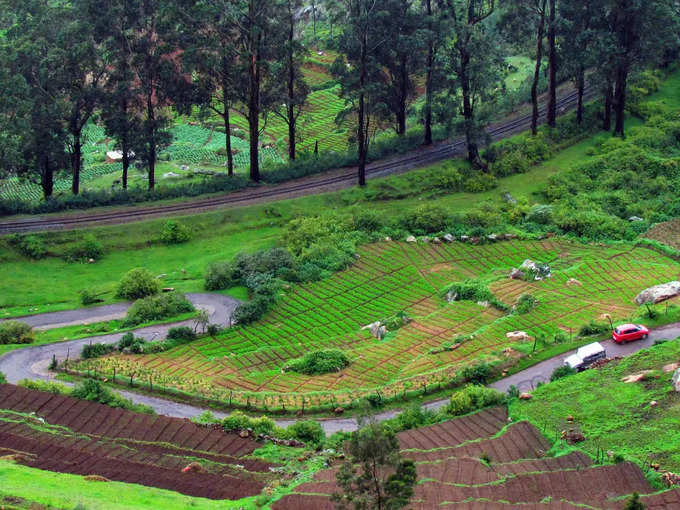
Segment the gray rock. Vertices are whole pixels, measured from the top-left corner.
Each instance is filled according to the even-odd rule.
[[[680,295],[680,281],[672,281],[667,283],[658,285],[645,289],[636,296],[635,301],[638,305],[647,304],[653,304],[661,302]]]
[[[676,369],[672,377],[672,384],[673,388],[676,392],[680,392],[680,368]]]
[[[461,241],[464,242],[468,241],[470,239],[469,236],[465,235],[462,235],[460,238]]]
[[[168,172],[162,175],[164,179],[176,178],[180,177],[180,175],[176,173],[172,172]]]
[[[517,204],[517,200],[508,192],[504,192],[501,196],[503,201],[510,204]]]
[[[444,235],[443,238],[444,241],[449,243],[454,241],[455,239],[456,238],[452,235],[447,233],[447,234]]]
[[[446,295],[445,298],[448,303],[452,303],[458,300],[458,293],[453,291],[449,291]]]
[[[190,169],[188,165],[181,165],[180,169],[183,171],[189,171],[189,169]]]
[[[644,221],[644,219],[640,217],[636,216],[631,216],[629,219],[630,222],[637,222]]]
[[[416,243],[417,241],[417,239],[413,236],[411,235],[407,237],[406,240],[407,243]]]
[[[524,273],[518,269],[513,269],[510,274],[510,278],[513,279],[520,280],[524,278]]]
[[[495,234],[491,234],[487,236],[488,240],[492,241],[496,241],[498,238],[499,237]]]

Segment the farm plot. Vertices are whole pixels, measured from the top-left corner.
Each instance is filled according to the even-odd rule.
[[[677,250],[680,250],[680,219],[674,219],[672,220],[655,225],[643,236],[646,238],[658,241]]]
[[[517,422],[502,430],[492,431],[500,425],[484,430],[490,423],[505,417],[505,409],[491,409],[440,424],[445,429],[463,431],[462,435],[447,436],[452,442],[445,441],[440,428],[431,426],[397,434],[402,447],[414,444],[413,437],[423,438],[424,449],[402,449],[404,457],[415,459],[419,482],[415,485],[412,503],[408,508],[421,509],[454,508],[502,510],[519,506],[529,509],[574,510],[584,504],[593,509],[620,509],[623,505],[618,498],[634,492],[648,494],[654,491],[638,467],[631,463],[594,466],[591,458],[578,450],[563,456],[549,457],[545,455],[551,444],[528,422]],[[273,505],[274,510],[313,507],[325,510],[334,508],[328,496],[340,491],[334,479],[337,467],[316,473],[314,481],[297,486],[293,493],[282,498]],[[650,502],[670,500],[678,496],[672,491],[661,495],[647,496]],[[430,459],[422,455],[442,450],[454,455]],[[434,450],[427,447],[432,444],[439,445]]]
[[[143,380],[153,379],[155,384],[203,394],[208,397],[266,407],[297,407],[305,397],[313,403],[348,402],[377,388],[393,395],[448,379],[464,367],[485,359],[509,363],[530,351],[533,343],[512,342],[505,335],[518,329],[550,342],[557,333],[575,331],[606,312],[618,321],[638,313],[632,299],[642,288],[677,278],[680,264],[645,248],[595,246],[550,239],[539,241],[512,241],[476,246],[460,243],[446,245],[387,242],[361,247],[356,265],[321,282],[293,287],[262,320],[252,325],[229,329],[216,338],[206,338],[164,353],[142,356],[114,356],[81,365],[81,369],[95,368],[102,373],[132,374]],[[526,314],[505,313],[487,304],[464,301],[448,303],[441,297],[445,285],[470,279],[487,284],[498,300],[512,307],[522,294],[532,294],[538,301],[536,308]],[[310,351],[331,348],[344,350],[352,362],[344,371],[314,377],[281,370],[285,363]],[[552,278],[529,282],[508,279],[509,272],[527,258],[551,264]],[[379,341],[361,327],[404,311],[413,321]],[[447,342],[452,346],[447,349],[437,349]]]
[[[52,471],[84,475],[97,475],[113,480],[168,489],[188,495],[218,499],[237,499],[258,494],[272,477],[270,470],[271,464],[247,457],[260,445],[254,441],[224,432],[220,429],[197,426],[187,420],[141,414],[112,408],[96,403],[26,389],[10,385],[0,385],[0,454],[15,455],[20,462],[29,466]],[[198,464],[184,472],[192,460]]]

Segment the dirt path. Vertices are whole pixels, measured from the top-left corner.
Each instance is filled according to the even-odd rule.
[[[60,360],[79,355],[81,348],[90,342],[105,343],[116,343],[124,333],[106,335],[59,343],[29,347],[12,351],[0,357],[0,372],[4,373],[9,383],[16,383],[22,379],[35,379],[50,380],[54,377],[47,368],[53,355]],[[530,391],[540,382],[547,382],[554,369],[562,364],[563,360],[576,351],[571,351],[537,364],[525,370],[489,385],[505,393],[513,384],[521,391]],[[188,298],[198,307],[209,310],[212,323],[226,325],[239,301],[232,298],[216,294],[187,294]],[[189,418],[202,413],[205,408],[174,402],[158,397],[149,396],[122,390],[122,394],[137,403],[142,403],[153,407],[157,413],[175,417]],[[630,355],[652,345],[656,339],[674,339],[680,336],[680,323],[674,323],[651,331],[648,339],[623,345],[619,345],[610,340],[603,342],[609,357]],[[50,326],[49,320],[62,321],[78,317],[86,320],[109,311],[106,306],[87,309],[38,315],[30,318],[33,323]],[[318,419],[327,434],[342,431],[352,431],[357,429],[357,419],[349,418]],[[169,328],[181,325],[191,324],[192,320],[178,323],[147,327],[135,331],[134,335],[150,340],[164,338]],[[442,399],[423,404],[424,409],[436,410],[445,406],[449,399]],[[395,409],[376,414],[376,418],[381,421],[395,417],[401,410]],[[277,425],[284,427],[294,423],[295,419],[276,419]],[[213,411],[217,417],[223,417],[229,413]]]

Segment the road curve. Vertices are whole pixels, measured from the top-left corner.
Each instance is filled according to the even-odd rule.
[[[35,379],[50,380],[54,377],[47,368],[53,355],[59,360],[78,355],[83,346],[90,342],[105,343],[116,343],[124,333],[106,335],[59,343],[28,347],[9,352],[0,357],[0,372],[4,373],[9,383],[16,383],[22,379]],[[489,386],[504,392],[514,385],[521,391],[530,391],[540,382],[547,382],[555,368],[562,364],[562,360],[576,351],[571,351],[539,363],[513,375],[495,382]],[[175,402],[159,397],[155,397],[122,390],[118,390],[121,394],[137,403],[149,405],[159,414],[184,418],[189,418],[201,414],[206,408]],[[239,302],[232,298],[216,294],[186,294],[194,305],[209,310],[211,322],[226,326],[235,308]],[[651,331],[648,339],[622,345],[617,344],[610,340],[601,343],[605,346],[609,357],[628,356],[644,348],[649,347],[658,339],[674,339],[680,337],[680,323],[675,323]],[[330,418],[318,419],[327,435],[342,431],[354,431],[359,425],[354,417],[347,418]],[[192,324],[192,320],[178,323],[147,327],[135,331],[134,335],[150,340],[164,338],[169,328],[180,325]],[[442,399],[425,403],[423,407],[429,410],[436,410],[446,405],[449,399]],[[374,417],[381,421],[395,417],[401,410],[395,409],[379,413]],[[58,321],[64,317],[71,318],[76,311],[42,315],[49,316]],[[284,427],[294,423],[296,419],[278,419],[277,425]],[[218,418],[224,417],[228,413],[213,411]],[[33,316],[35,320],[43,324],[42,316]],[[81,311],[89,316],[92,309],[86,309]]]
[[[231,193],[172,204],[117,207],[115,211],[88,213],[75,213],[67,215],[58,213],[25,219],[0,222],[0,235],[13,233],[76,229],[87,226],[120,224],[157,218],[204,212],[234,206],[241,206],[287,199],[346,188],[356,184],[356,168],[344,168],[275,185],[263,185]],[[421,147],[408,153],[370,164],[367,168],[367,178],[373,178],[402,173],[463,154],[465,150],[464,139],[446,141],[427,147]],[[494,142],[529,129],[531,124],[531,115],[524,115],[488,126],[487,132]],[[575,108],[578,94],[572,90],[561,95],[558,100],[558,114],[563,114]],[[586,88],[584,100],[592,99],[596,93],[592,88]],[[539,110],[541,123],[545,116],[545,104]]]

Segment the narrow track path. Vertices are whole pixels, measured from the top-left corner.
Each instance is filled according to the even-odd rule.
[[[0,222],[0,235],[23,232],[74,229],[89,226],[121,224],[158,218],[204,212],[229,207],[263,203],[332,191],[353,186],[356,181],[356,168],[344,168],[275,185],[264,185],[226,194],[165,205],[146,205],[118,207],[108,212],[61,213]],[[427,166],[440,161],[464,154],[465,148],[464,139],[443,142],[427,147],[421,147],[406,154],[373,163],[367,166],[367,178],[373,178],[402,173]],[[490,125],[486,131],[494,141],[512,136],[530,128],[531,115],[523,115],[512,119]],[[558,100],[558,114],[563,114],[575,108],[578,94],[573,90],[563,94]],[[587,88],[584,100],[588,100],[596,96],[593,88]],[[540,118],[542,122],[546,108],[544,104],[540,106]]]
[[[8,382],[15,383],[23,379],[34,379],[50,380],[54,377],[48,370],[48,366],[53,356],[60,360],[70,357],[78,356],[83,346],[91,342],[102,343],[114,343],[119,341],[123,332],[71,341],[28,347],[9,352],[0,357],[0,371],[6,375]],[[571,351],[537,364],[516,374],[495,382],[489,386],[504,392],[514,385],[521,391],[528,391],[536,387],[539,382],[547,382],[554,369],[562,364],[563,360],[576,351]],[[162,398],[124,391],[119,392],[135,402],[152,406],[157,413],[175,417],[189,418],[201,414],[205,408],[175,402]],[[211,316],[211,323],[226,325],[239,301],[229,297],[215,294],[187,294],[188,298],[197,306],[208,310]],[[675,323],[651,331],[648,339],[627,344],[619,345],[610,340],[603,342],[609,357],[620,356],[625,357],[652,345],[656,339],[674,339],[680,337],[680,323]],[[339,431],[354,431],[358,426],[356,418],[331,418],[318,420],[328,435]],[[164,338],[169,328],[181,325],[191,324],[192,320],[177,323],[148,327],[135,330],[134,335],[150,340]],[[47,321],[71,318],[76,311],[38,315],[22,319],[48,326]],[[445,406],[449,399],[441,399],[423,404],[424,409],[436,410]],[[395,417],[401,410],[395,409],[376,414],[376,419],[381,421]],[[284,427],[294,423],[296,419],[278,419],[277,425]],[[81,311],[84,316],[92,317],[94,308]],[[228,413],[213,411],[217,417],[224,417]]]

